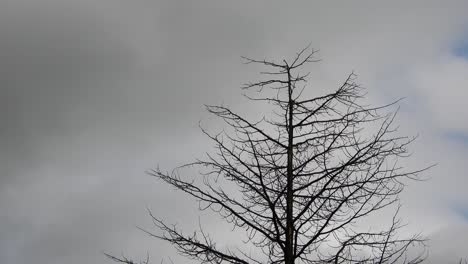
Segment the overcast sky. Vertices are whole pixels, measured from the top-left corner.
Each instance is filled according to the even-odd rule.
[[[167,245],[149,238],[134,226],[150,226],[146,206],[169,221],[180,223],[189,232],[199,224],[196,204],[146,175],[144,171],[158,165],[167,169],[192,160],[211,148],[197,127],[200,120],[209,126],[212,121],[204,112],[203,104],[223,103],[234,108],[260,112],[265,110],[248,104],[240,95],[240,84],[255,79],[255,69],[242,64],[240,56],[280,59],[290,57],[309,43],[320,51],[318,56],[322,61],[311,66],[310,88],[333,89],[353,70],[359,75],[359,83],[368,88],[370,103],[385,103],[404,96],[398,121],[402,133],[420,136],[412,148],[414,154],[407,164],[412,168],[438,163],[437,167],[427,172],[430,181],[409,185],[402,197],[402,215],[412,230],[426,234],[431,238],[429,263],[449,263],[468,256],[468,109],[466,102],[468,93],[468,1],[343,1],[174,1],[138,0],[0,0],[0,264],[110,263],[101,252],[123,253],[139,258],[149,251],[155,263],[164,258],[178,259]],[[218,219],[201,214],[202,219],[221,234],[231,232],[218,225]]]

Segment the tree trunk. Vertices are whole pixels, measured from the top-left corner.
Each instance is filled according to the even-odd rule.
[[[285,260],[285,264],[294,264],[293,239],[294,235],[293,220],[293,111],[292,88],[291,77],[290,73],[290,69],[288,67],[287,71],[288,77],[288,85],[289,101],[288,106],[289,110],[288,117],[288,138],[287,161],[287,182],[286,205],[286,245]]]

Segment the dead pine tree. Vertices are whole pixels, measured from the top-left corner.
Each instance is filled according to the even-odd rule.
[[[216,135],[201,128],[217,147],[215,153],[208,153],[206,157],[168,172],[156,169],[149,172],[152,176],[198,200],[201,210],[213,210],[234,226],[245,230],[251,247],[259,249],[256,255],[229,248],[218,248],[210,236],[203,230],[187,235],[177,228],[162,221],[159,216],[150,213],[159,232],[145,231],[153,236],[171,243],[183,255],[203,263],[286,263],[421,263],[424,259],[425,251],[408,254],[408,249],[413,246],[418,249],[425,248],[424,239],[419,234],[408,236],[401,235],[399,231],[403,225],[398,216],[399,202],[398,196],[403,189],[405,180],[419,180],[419,173],[426,169],[408,170],[400,165],[400,160],[408,156],[407,146],[413,141],[414,137],[399,136],[394,125],[396,102],[381,106],[373,107],[361,103],[365,96],[364,89],[355,82],[355,74],[350,74],[339,88],[327,94],[311,98],[304,98],[308,75],[304,70],[314,59],[315,51],[307,47],[298,53],[290,60],[274,61],[243,58],[247,64],[258,64],[268,69],[261,73],[266,79],[246,84],[243,88],[247,98],[258,104],[265,103],[272,108],[271,113],[256,121],[251,121],[224,106],[207,106],[208,112],[222,119],[227,128]],[[395,214],[389,218],[385,227],[375,228],[365,221],[367,217],[386,208],[395,210]],[[194,177],[183,176],[182,171],[194,169],[198,168]]]

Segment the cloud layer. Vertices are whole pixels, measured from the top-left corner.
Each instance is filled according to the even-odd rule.
[[[136,229],[135,225],[148,225],[146,205],[189,229],[197,226],[196,204],[145,176],[144,171],[159,164],[166,168],[188,161],[211,149],[198,130],[198,121],[212,122],[203,112],[203,104],[223,103],[247,111],[264,111],[241,100],[239,85],[256,77],[256,70],[241,64],[240,56],[283,59],[309,43],[320,51],[319,56],[323,61],[312,67],[310,94],[336,87],[352,69],[358,73],[360,82],[369,89],[370,101],[374,103],[388,102],[400,97],[408,97],[401,105],[401,133],[420,134],[409,166],[417,167],[437,162],[438,166],[429,172],[431,180],[409,186],[403,197],[403,215],[414,229],[431,235],[431,263],[448,263],[466,255],[467,220],[468,196],[465,190],[468,152],[468,108],[464,107],[468,84],[468,58],[454,49],[466,42],[468,31],[467,5],[465,1],[394,1],[384,4],[366,0],[350,3],[302,1],[292,4],[276,1],[136,1],[86,0],[81,1],[19,0],[0,2],[0,146],[0,263],[106,263],[101,251],[123,252],[143,257],[148,249],[156,262],[174,253],[166,245],[150,239]],[[203,221],[217,225],[217,220],[203,215]]]

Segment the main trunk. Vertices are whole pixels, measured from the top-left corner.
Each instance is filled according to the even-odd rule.
[[[293,111],[292,88],[291,77],[289,68],[287,69],[288,79],[288,121],[288,138],[287,161],[287,179],[286,202],[286,237],[285,260],[285,264],[294,264],[294,245],[293,241],[294,236],[293,219]]]

